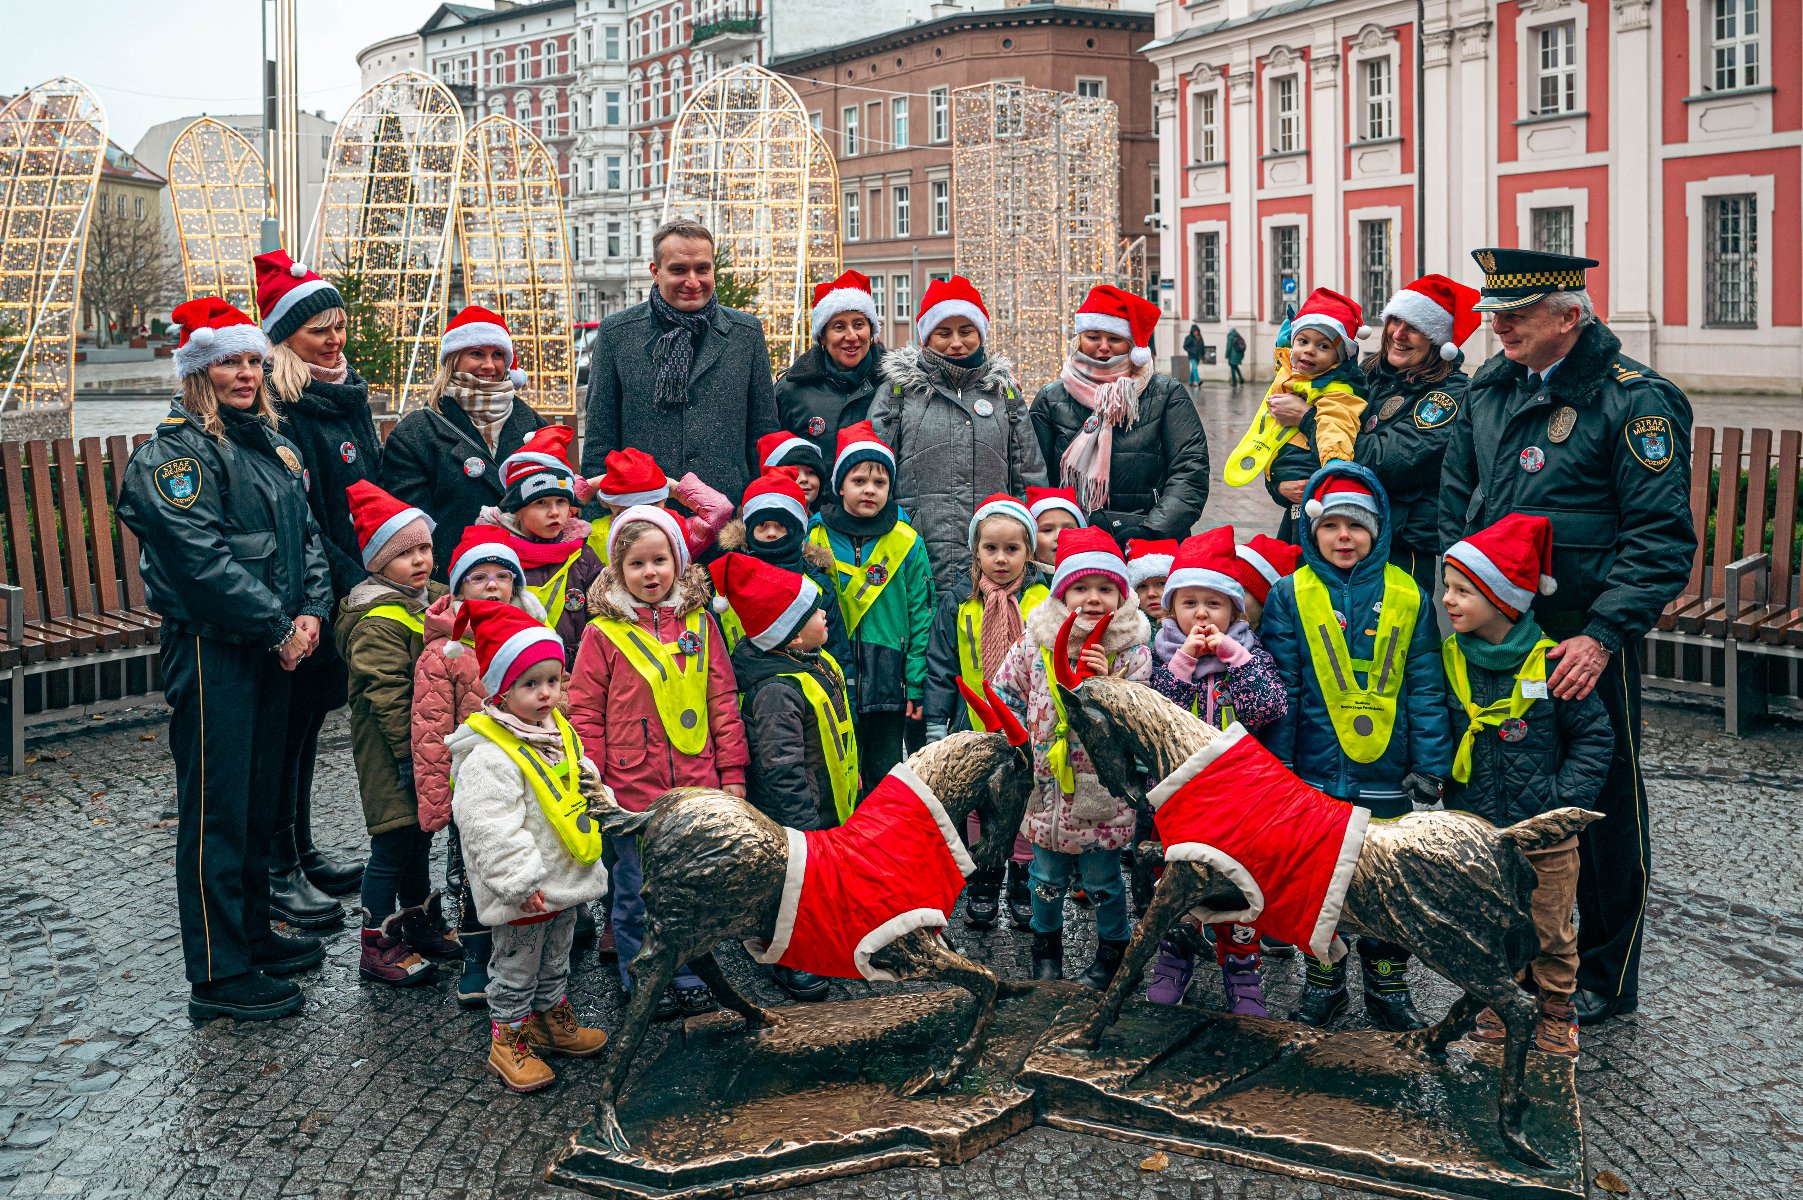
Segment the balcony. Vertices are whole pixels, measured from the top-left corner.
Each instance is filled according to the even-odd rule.
[[[727,54],[746,48],[760,40],[762,36],[762,16],[748,12],[725,16],[694,26],[691,41],[693,48],[705,48],[716,54]]]

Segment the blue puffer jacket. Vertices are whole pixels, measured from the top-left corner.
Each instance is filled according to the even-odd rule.
[[[1342,753],[1312,664],[1298,611],[1293,577],[1285,577],[1270,589],[1258,635],[1276,662],[1288,696],[1287,713],[1258,735],[1275,755],[1307,782],[1331,795],[1367,806],[1379,817],[1399,816],[1411,808],[1400,784],[1411,771],[1441,779],[1448,777],[1454,746],[1449,727],[1436,617],[1429,597],[1423,596],[1410,644],[1396,725],[1385,753],[1374,763],[1356,763]],[[1325,580],[1336,614],[1352,618],[1345,637],[1354,659],[1371,658],[1384,586],[1385,553],[1378,549],[1347,572],[1328,564],[1315,545],[1310,520],[1304,515],[1300,524],[1304,566]],[[1380,515],[1375,547],[1388,547],[1391,533],[1388,499],[1373,473],[1362,466],[1338,460],[1321,469],[1308,483],[1308,496],[1331,474],[1357,478],[1377,497]]]

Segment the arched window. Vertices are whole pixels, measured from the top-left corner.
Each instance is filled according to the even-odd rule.
[[[530,48],[522,44],[516,50],[516,81],[523,81],[531,77],[531,61]]]
[[[679,46],[686,36],[685,23],[685,5],[679,2],[671,10],[670,22],[672,34],[676,41]]]

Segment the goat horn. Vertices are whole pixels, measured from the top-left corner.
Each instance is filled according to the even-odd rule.
[[[1094,648],[1098,648],[1114,616],[1113,612],[1104,613],[1084,642],[1082,650],[1087,651]],[[1094,672],[1084,667],[1079,666],[1074,674],[1078,685],[1084,680],[1093,676]]]
[[[997,718],[990,702],[973,690],[963,678],[959,677],[957,681],[957,688],[969,706],[982,722],[987,732],[994,732],[998,730]]]
[[[1081,681],[1071,667],[1069,656],[1069,644],[1070,634],[1079,613],[1072,611],[1066,618],[1056,636],[1053,653],[1053,664],[1055,680],[1058,685],[1073,691],[1078,687]]]
[[[984,690],[1001,731],[1004,732],[1010,745],[1018,748],[1026,744],[1028,740],[1027,730],[1013,711],[996,693],[991,685],[985,679]]]

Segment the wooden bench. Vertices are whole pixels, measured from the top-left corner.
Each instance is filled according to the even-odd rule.
[[[160,619],[146,607],[137,540],[115,516],[113,504],[121,471],[134,443],[117,435],[105,441],[85,437],[78,446],[70,439],[0,444],[0,477],[5,480],[0,502],[0,603],[4,603],[4,640],[0,642],[0,676],[7,683],[0,697],[7,711],[3,751],[6,773],[15,774],[23,767],[28,679],[44,676],[44,710],[94,702],[105,689],[97,668],[157,654]]]

